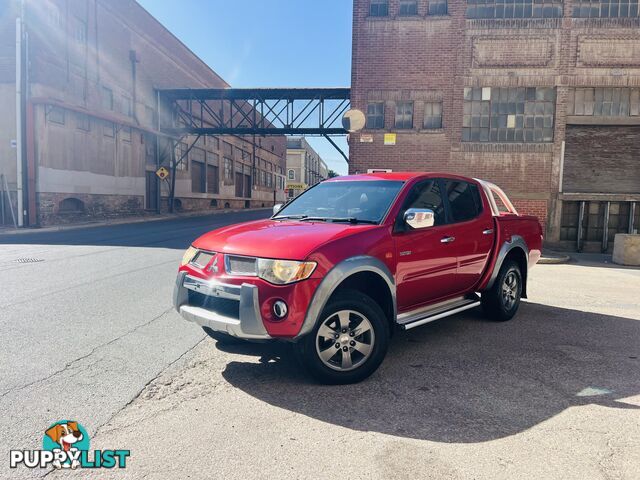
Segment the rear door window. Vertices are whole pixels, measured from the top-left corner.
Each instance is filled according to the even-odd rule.
[[[475,184],[456,180],[445,180],[444,183],[450,208],[451,217],[453,222],[462,222],[474,219],[479,216],[482,210],[482,204],[478,188]]]

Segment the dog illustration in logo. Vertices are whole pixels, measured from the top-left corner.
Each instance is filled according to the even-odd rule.
[[[75,452],[79,450],[72,445],[83,440],[83,435],[78,426],[77,422],[70,421],[66,423],[57,424],[46,430],[45,434],[62,448],[53,451]],[[74,460],[70,466],[73,469],[77,468],[80,464],[79,460]],[[63,466],[59,460],[58,460],[53,463],[55,468],[62,468]],[[69,467],[68,465],[64,465],[65,469]]]

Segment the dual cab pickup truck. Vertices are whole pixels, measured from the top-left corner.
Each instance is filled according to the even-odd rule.
[[[507,321],[517,313],[521,297],[526,297],[527,274],[541,255],[542,229],[536,217],[519,215],[503,191],[489,182],[447,174],[425,173],[389,173],[346,176],[323,181],[284,206],[275,206],[272,218],[222,228],[203,235],[185,252],[174,290],[174,306],[184,318],[196,323],[217,340],[290,341],[306,369],[321,382],[342,384],[361,381],[373,373],[382,362],[395,329],[407,330],[481,305],[490,320]]]

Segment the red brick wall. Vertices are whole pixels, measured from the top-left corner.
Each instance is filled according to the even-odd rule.
[[[524,213],[538,217],[539,220],[543,227],[543,232],[546,227],[547,219],[548,205],[546,201],[532,200],[522,200],[514,199],[512,202],[519,213]]]
[[[538,216],[545,223],[548,238],[558,240],[561,203],[559,189],[562,143],[565,138],[569,92],[574,86],[640,86],[640,59],[625,58],[625,42],[640,41],[639,22],[631,19],[571,19],[572,0],[565,0],[565,17],[560,19],[498,20],[474,20],[465,18],[467,0],[449,0],[449,15],[441,17],[427,16],[427,0],[419,0],[419,16],[409,18],[397,17],[399,0],[389,0],[390,17],[380,18],[369,17],[369,0],[354,0],[352,79],[352,105],[365,111],[368,101],[385,101],[385,130],[365,130],[350,136],[350,172],[365,172],[370,168],[390,168],[394,170],[443,171],[478,177],[494,182],[506,191],[520,211]],[[556,87],[556,108],[554,142],[544,144],[461,143],[464,87]],[[435,131],[422,131],[423,101],[441,100],[443,105],[443,129]],[[406,131],[394,129],[395,101],[414,100],[414,129]],[[619,41],[622,65],[601,65],[611,61],[596,52],[612,41]],[[396,146],[384,146],[384,133],[398,133]],[[361,143],[362,135],[373,138],[373,143]]]

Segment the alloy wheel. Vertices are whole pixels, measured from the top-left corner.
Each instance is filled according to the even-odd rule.
[[[334,370],[341,371],[349,371],[357,368],[365,362],[372,354],[375,340],[375,335],[371,322],[361,313],[351,310],[342,310],[332,314],[322,322],[316,335],[316,351],[323,364]]]
[[[502,299],[503,305],[506,310],[511,310],[515,304],[517,300],[518,293],[519,287],[518,277],[515,271],[509,271],[505,277],[502,288]]]

